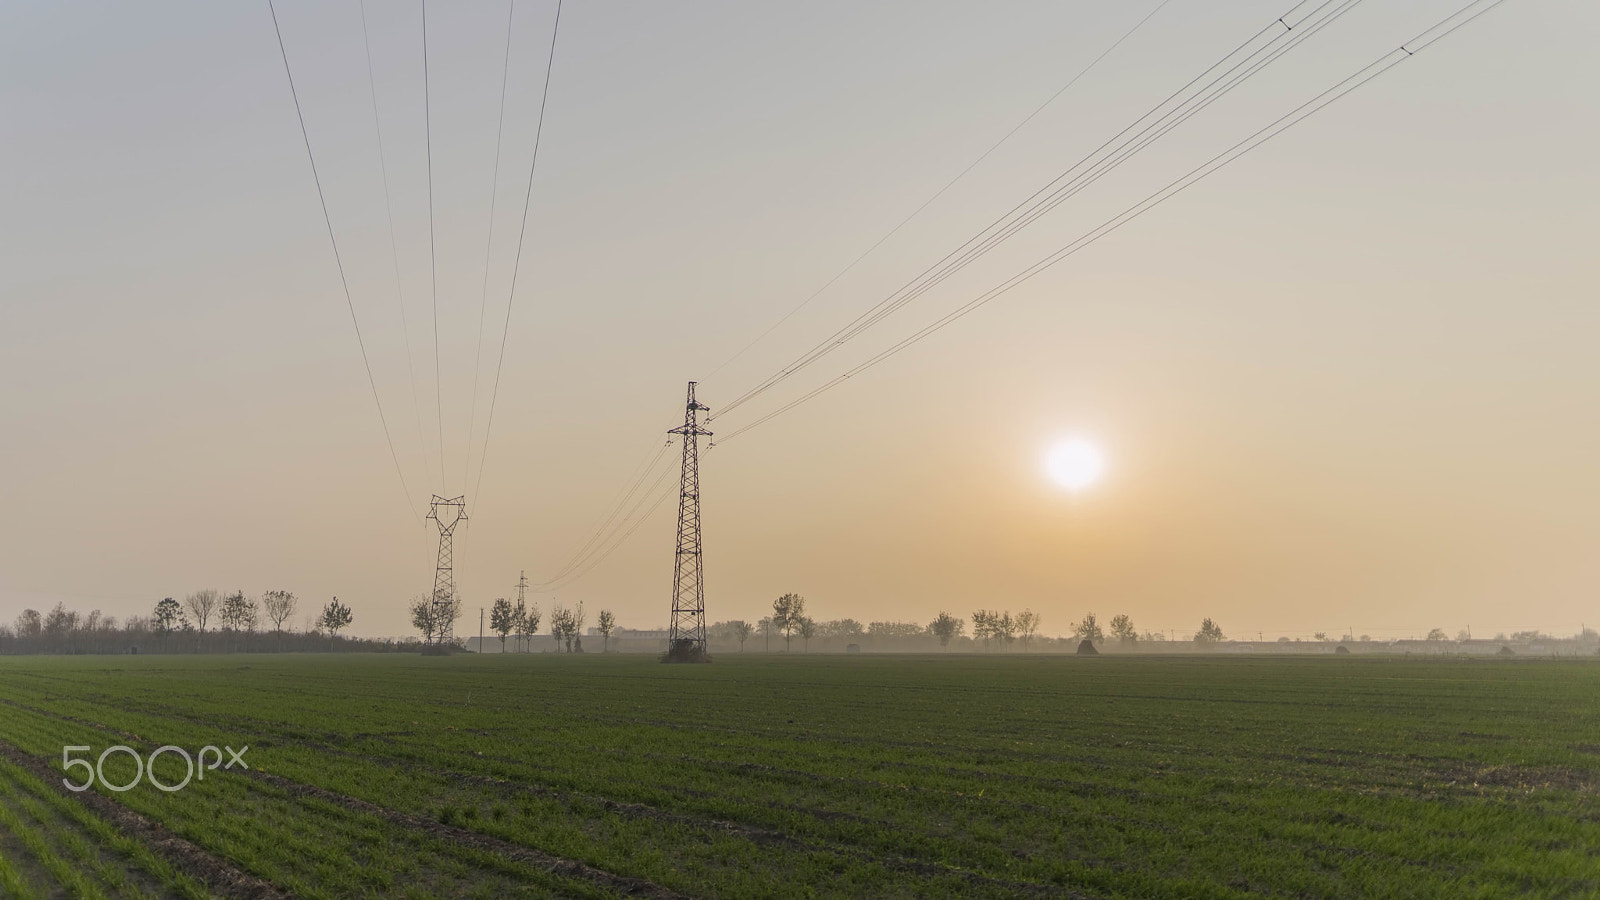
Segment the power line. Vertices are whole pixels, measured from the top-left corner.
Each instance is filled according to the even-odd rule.
[[[272,0],[267,1],[297,116],[334,256],[372,394],[377,407],[385,437],[406,499],[407,509],[417,516],[389,430],[364,343],[327,205],[298,97],[280,28]]]
[[[425,472],[427,454],[420,411],[420,401],[414,363],[414,356],[409,339],[409,329],[400,268],[398,262],[398,252],[383,136],[376,92],[364,0],[360,0],[360,5],[365,56],[369,80],[369,92],[372,104],[383,185],[395,280],[396,293],[402,326],[419,441]]]
[[[712,377],[744,354],[803,309],[896,234],[948,191],[1079,81],[1172,1],[1162,0],[1158,4],[1043,102],[915,209],[809,296],[709,373]]]
[[[526,227],[545,114],[562,9],[562,0],[558,0],[552,29],[550,46],[535,135],[517,247],[508,295],[506,315],[486,424],[486,431],[477,480],[474,486],[474,497],[478,494],[483,476],[502,371],[516,286],[525,239]]]
[[[566,575],[554,578],[540,585],[539,592],[544,593],[561,589],[584,577],[627,541],[674,492],[673,485],[667,480],[674,470],[668,466],[623,519],[613,536],[590,553],[587,561],[580,563],[580,567]],[[642,505],[652,497],[656,499],[646,508]],[[637,514],[640,508],[644,508],[643,514]],[[626,525],[631,519],[632,525]]]
[[[1211,159],[999,285],[832,380],[723,437],[723,443],[803,403],[895,355],[1005,293],[1117,229],[1405,61],[1504,2],[1500,0],[1474,0],[1409,41],[1401,45]]]
[[[484,325],[486,315],[487,285],[490,270],[497,192],[509,69],[509,61],[515,5],[515,0],[511,0],[508,6],[505,46],[494,159],[491,181],[491,200],[489,211],[484,268],[480,300],[479,330],[476,345],[472,399],[469,408],[469,425],[463,475],[463,486],[470,474],[471,445],[475,426],[476,398],[478,394]]]
[[[429,84],[426,6],[426,0],[421,0],[423,65],[425,105],[425,144],[426,150],[430,253],[430,282],[432,298],[433,338],[435,354],[436,382],[436,413],[438,422],[441,484],[441,491],[445,490],[445,453],[442,408],[442,380],[440,360],[437,295],[437,271],[435,241],[433,186],[431,159],[431,93]]]
[[[1294,14],[1310,0],[1302,0],[1291,8],[1051,181],[861,315],[774,374],[723,407],[718,417],[723,416],[826,356],[1036,220],[1041,215],[1098,180],[1132,156],[1243,81],[1363,0],[1345,0],[1331,13],[1316,20],[1285,46],[1279,46],[1285,37],[1335,3],[1327,0],[1299,19]],[[1223,67],[1269,33],[1274,36],[1228,68]],[[1219,68],[1221,72],[1191,95],[1190,90]],[[1179,97],[1185,98],[1167,109]]]
[[[544,583],[551,583],[559,580],[567,573],[581,564],[591,549],[606,533],[618,516],[657,467],[670,445],[670,439],[664,442],[657,439],[651,443],[656,447],[655,453],[647,455],[644,462],[635,467],[624,487],[618,494],[609,509],[609,513],[603,518],[587,540],[574,554],[566,564]]]

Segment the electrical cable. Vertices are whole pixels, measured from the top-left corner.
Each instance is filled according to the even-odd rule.
[[[398,262],[398,252],[383,136],[377,99],[364,0],[359,0],[362,24],[364,49],[369,82],[369,93],[372,104],[383,185],[397,299],[401,320],[419,442],[425,472],[427,451],[420,411],[420,399],[415,371],[414,355],[409,338],[409,328],[400,269]]]
[[[369,383],[389,449],[406,498],[407,509],[420,520],[411,498],[381,403],[342,261],[316,164],[294,82],[273,0],[267,0],[297,116],[330,241]]]
[[[584,564],[598,546],[602,546],[624,528],[643,503],[671,472],[671,465],[661,469],[658,464],[671,444],[670,440],[663,443],[656,453],[638,472],[638,476],[615,504],[610,513],[585,543],[569,560],[566,564],[548,579],[538,583],[544,585],[562,581],[568,573]],[[640,491],[653,475],[657,476],[641,496]]]
[[[728,413],[822,358],[921,295],[927,288],[929,279],[948,277],[1038,218],[1040,207],[1057,198],[1058,203],[1098,180],[1144,146],[1168,132],[1203,108],[1281,55],[1274,52],[1286,36],[1336,2],[1325,0],[1309,13],[1296,19],[1294,14],[1310,0],[1303,0],[1274,20],[1047,184],[860,316],[756,386],[723,406],[713,419]],[[1313,22],[1313,27],[1297,37],[1296,44],[1364,0],[1345,0],[1333,13]],[[1196,93],[1185,96],[1193,87],[1273,31],[1272,38],[1217,75]],[[1242,67],[1247,67],[1245,76],[1229,81]],[[1250,65],[1264,54],[1270,54],[1262,65]],[[1162,112],[1179,97],[1184,97],[1177,105]],[[1137,132],[1135,128],[1161,113]]]
[[[947,192],[1086,75],[1172,1],[1162,0],[1158,4],[1043,102],[909,214],[816,290],[760,334],[710,372],[706,378],[713,377],[798,313],[869,256]]]
[[[428,70],[428,58],[426,0],[421,0],[423,62],[425,109],[425,145],[426,149],[430,255],[430,273],[436,377],[436,409],[438,425],[440,456],[441,492],[446,492],[446,471],[442,405],[442,383],[438,319],[437,290],[437,274],[431,152],[431,94]]]
[[[558,0],[552,29],[550,46],[535,135],[519,235],[508,295],[506,315],[486,424],[486,431],[473,496],[478,496],[485,466],[504,361],[516,287],[525,240],[526,228],[549,90],[562,10],[562,0]]]
[[[749,423],[726,434],[720,445],[798,406],[908,348],[1117,229],[1357,89],[1503,3],[1506,0],[1474,0],[1422,33],[1386,54],[1206,162],[1014,276],[832,380]]]
[[[489,211],[484,268],[481,288],[479,326],[476,344],[472,398],[469,408],[469,424],[463,476],[464,486],[470,477],[470,466],[481,365],[484,325],[486,316],[487,290],[492,250],[498,182],[498,171],[500,166],[505,107],[509,70],[509,61],[515,5],[515,0],[511,0],[508,6],[505,46],[493,169],[491,179],[491,200]]]

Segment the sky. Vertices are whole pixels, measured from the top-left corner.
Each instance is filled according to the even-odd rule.
[[[1368,0],[1048,215],[845,346],[720,419],[717,411],[903,285],[1278,17],[1291,2],[565,3],[551,61],[554,2],[436,4],[429,11],[426,98],[420,6],[376,2],[361,4],[280,0],[276,10],[351,297],[344,296],[267,3],[7,4],[0,8],[0,455],[8,515],[0,524],[0,622],[56,602],[124,617],[201,588],[295,591],[307,613],[338,595],[363,635],[407,634],[406,601],[431,589],[438,537],[424,518],[430,494],[468,495],[454,550],[465,632],[526,571],[537,603],[610,608],[627,627],[662,627],[669,612],[675,511],[670,495],[595,565],[552,585],[682,416],[688,380],[727,436],[978,296],[1435,24],[1464,0]],[[1600,227],[1599,6],[1579,0],[1512,0],[1098,242],[915,346],[701,456],[708,618],[758,618],[781,593],[804,594],[812,617],[929,621],[940,611],[1033,608],[1056,634],[1090,611],[1182,637],[1210,616],[1232,637],[1577,629],[1600,620],[1600,432],[1596,231]],[[1106,471],[1092,486],[1066,491],[1046,473],[1049,448],[1072,438],[1100,448]],[[857,265],[833,279],[1155,9],[1146,23]],[[530,190],[529,170],[547,64],[552,74]],[[677,465],[673,447],[645,477]]]

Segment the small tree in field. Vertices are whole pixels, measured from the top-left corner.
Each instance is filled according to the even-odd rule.
[[[788,593],[776,599],[773,604],[772,626],[781,633],[785,641],[785,651],[789,650],[791,640],[804,616],[805,599],[798,594]]]
[[[598,615],[597,620],[597,628],[603,638],[603,653],[608,651],[609,638],[613,632],[615,627],[615,618],[613,613],[609,610],[601,610]]]
[[[1087,640],[1094,644],[1098,644],[1104,642],[1104,633],[1094,613],[1090,612],[1075,626],[1075,634],[1082,640]]]
[[[947,612],[941,611],[935,620],[929,624],[928,631],[937,637],[942,648],[947,649],[951,640],[961,635],[964,630],[965,624],[963,620],[949,615]]]
[[[228,595],[223,599],[220,611],[220,618],[224,628],[231,631],[253,631],[259,623],[259,606],[241,590]]]
[[[455,621],[462,615],[462,602],[460,596],[441,589],[435,597],[419,596],[413,599],[409,606],[413,626],[421,632],[427,645],[431,647],[442,646],[452,633]]]
[[[815,621],[809,617],[801,617],[795,628],[796,633],[803,639],[803,652],[808,651],[809,644],[809,640],[815,636],[817,629]]]
[[[1016,615],[1014,621],[1025,651],[1030,641],[1040,624],[1040,616],[1030,609],[1025,609]]]
[[[1008,611],[1004,611],[996,618],[992,620],[992,628],[996,638],[1001,642],[1002,647],[1011,643],[1016,639],[1017,627],[1017,622]]]
[[[743,652],[744,645],[753,632],[753,626],[749,623],[743,620],[735,620],[728,623],[731,629],[734,637],[738,640],[740,647],[740,652]]]
[[[189,594],[185,599],[184,603],[194,617],[200,632],[204,633],[210,620],[217,609],[220,602],[220,596],[218,590],[208,589]]]
[[[1129,616],[1125,614],[1117,614],[1110,622],[1111,634],[1119,640],[1124,646],[1131,646],[1138,640],[1137,630]]]
[[[515,611],[511,603],[506,598],[496,598],[491,607],[489,621],[491,630],[498,635],[502,645],[501,653],[505,653],[505,644],[508,637],[518,626]]]
[[[531,651],[531,642],[532,636],[538,633],[542,613],[536,604],[530,607],[525,607],[524,601],[519,599],[515,615],[517,616],[517,629],[524,651]]]
[[[1434,628],[1429,631],[1426,639],[1431,642],[1441,642],[1449,640],[1447,634],[1442,628]]]
[[[350,608],[339,601],[335,596],[325,608],[317,622],[318,626],[330,633],[330,639],[337,638],[338,632],[351,624],[353,620],[353,614]]]
[[[275,632],[281,634],[285,622],[293,616],[297,609],[297,597],[291,592],[280,590],[267,591],[263,596],[262,602],[267,618],[273,623]]]
[[[160,635],[163,649],[165,649],[167,638],[171,633],[188,628],[189,624],[183,613],[181,606],[175,599],[168,597],[158,602],[155,607],[152,622],[155,631]]]
[[[1220,627],[1209,617],[1203,620],[1199,630],[1195,635],[1193,640],[1197,647],[1204,647],[1213,645],[1227,640]]]

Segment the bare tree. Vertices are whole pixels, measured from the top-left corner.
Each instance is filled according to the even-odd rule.
[[[1040,615],[1029,609],[1025,609],[1015,616],[1015,623],[1023,644],[1024,650],[1026,650],[1030,641],[1040,624]]]
[[[280,590],[266,591],[262,598],[262,602],[267,618],[274,623],[274,631],[281,634],[284,622],[293,616],[297,608],[297,597],[291,592]]]
[[[743,620],[733,620],[729,625],[735,638],[738,640],[740,647],[740,652],[743,652],[744,645],[747,640],[753,633],[753,626],[749,623]]]
[[[583,652],[581,638],[586,619],[583,601],[579,601],[572,609],[569,627],[569,643],[573,645],[570,649],[574,652]]]
[[[220,600],[219,592],[213,589],[207,589],[192,593],[186,596],[184,604],[193,616],[199,631],[204,633],[213,613],[218,607]]]
[[[609,638],[613,632],[615,625],[615,618],[613,613],[609,610],[601,610],[597,619],[597,627],[603,638],[603,653],[608,651]]]
[[[808,652],[809,640],[816,634],[817,628],[815,621],[809,617],[802,616],[795,627],[795,631],[803,640],[803,652]]]
[[[1075,634],[1082,640],[1087,640],[1094,644],[1098,644],[1104,642],[1104,633],[1097,620],[1096,614],[1089,612],[1075,627]]]
[[[805,599],[798,594],[786,593],[773,602],[772,626],[781,633],[785,641],[785,651],[789,650],[790,642],[804,615]]]
[[[505,653],[505,644],[508,636],[516,629],[517,625],[515,610],[510,602],[504,598],[497,598],[492,605],[489,618],[490,629],[499,635],[502,646],[501,652]]]
[[[937,637],[942,648],[947,649],[951,640],[961,635],[964,630],[965,625],[964,621],[941,611],[936,619],[928,625],[928,631]]]
[[[569,609],[559,605],[553,607],[549,617],[550,632],[555,641],[558,652],[562,650],[564,641],[566,652],[572,652],[572,641],[575,630],[573,612]]]

